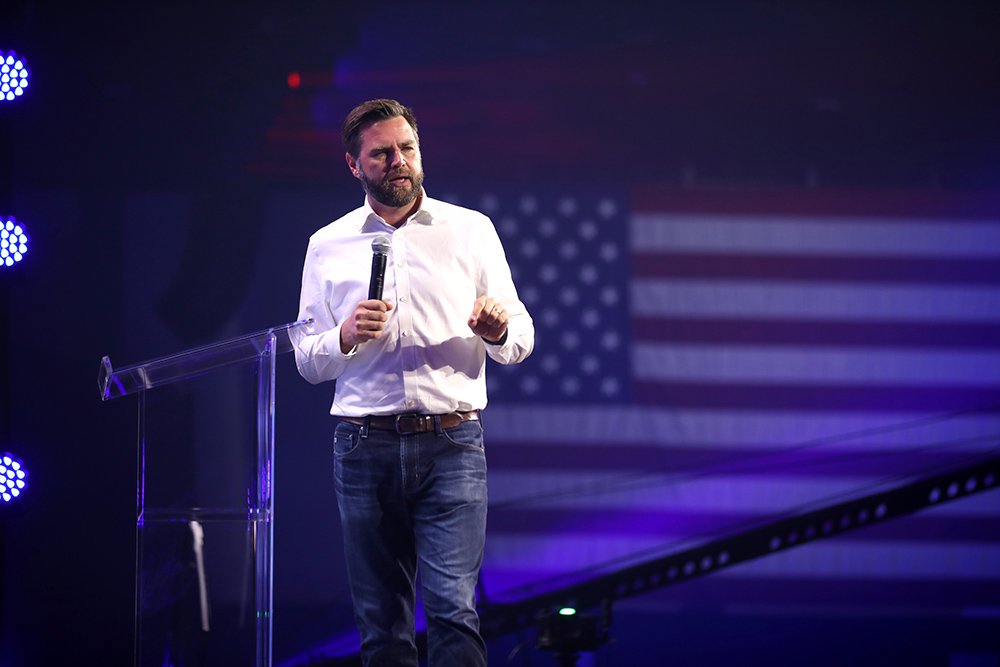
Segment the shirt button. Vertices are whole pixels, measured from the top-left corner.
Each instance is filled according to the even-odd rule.
[[[402,336],[408,336],[408,331],[404,331],[406,330],[402,331]]]
[[[403,266],[403,262],[398,262],[397,265],[398,268],[402,268]]]
[[[407,300],[408,299],[404,296],[401,296],[399,300],[401,301],[399,302],[406,302]]]
[[[414,406],[415,404],[415,400],[409,400],[408,403],[409,406]]]

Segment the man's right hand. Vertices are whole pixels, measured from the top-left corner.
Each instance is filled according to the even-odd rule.
[[[344,322],[341,328],[340,337],[341,351],[346,354],[359,344],[371,340],[379,338],[387,320],[387,312],[394,307],[389,303],[379,300],[367,300],[359,303],[351,314]]]

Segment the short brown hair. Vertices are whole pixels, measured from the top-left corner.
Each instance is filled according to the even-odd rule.
[[[396,101],[389,99],[378,99],[364,102],[353,109],[348,115],[344,122],[342,129],[342,138],[345,148],[352,158],[358,159],[361,148],[361,131],[367,125],[402,116],[412,128],[414,136],[417,137],[417,124],[412,110]]]

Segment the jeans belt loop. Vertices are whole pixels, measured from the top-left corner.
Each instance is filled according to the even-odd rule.
[[[363,422],[360,428],[359,435],[361,439],[367,439],[370,426],[370,416],[365,416]]]
[[[436,435],[440,437],[443,433],[443,428],[441,422],[441,417],[437,415],[433,417]]]

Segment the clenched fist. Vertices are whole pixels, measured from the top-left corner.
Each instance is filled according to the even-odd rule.
[[[505,308],[492,297],[482,296],[475,301],[472,313],[469,318],[468,324],[472,331],[489,342],[496,343],[502,339],[507,329],[509,316]]]
[[[343,323],[340,333],[340,341],[342,353],[346,354],[358,344],[379,338],[387,320],[387,313],[394,307],[390,303],[379,300],[366,300],[359,303],[351,314]]]

